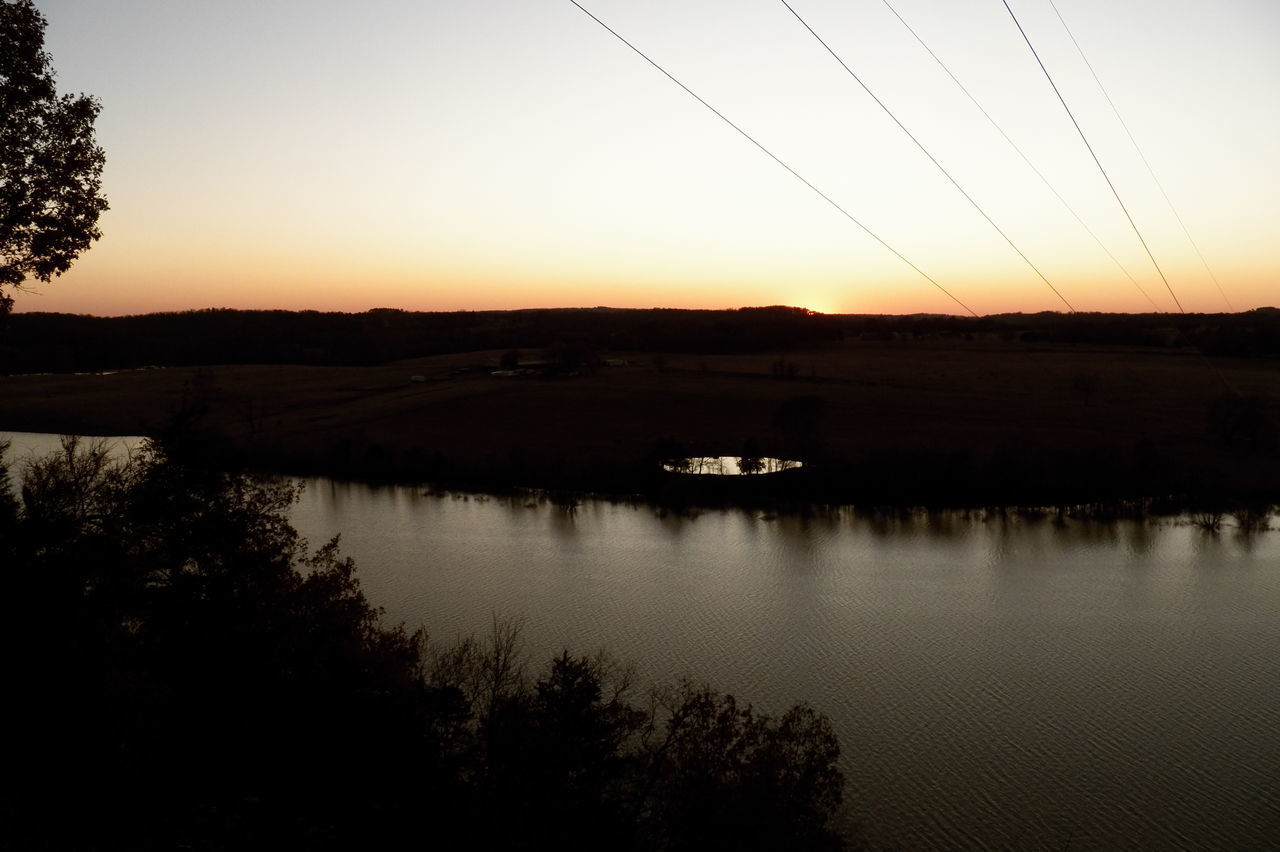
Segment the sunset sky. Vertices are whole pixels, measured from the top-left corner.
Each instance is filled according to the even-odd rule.
[[[106,152],[104,238],[63,277],[18,296],[16,310],[114,314],[213,307],[361,310],[377,307],[440,310],[567,306],[692,307],[793,304],[827,312],[963,312],[960,307],[567,0],[363,0],[39,0],[61,92],[90,92],[103,104],[97,135]],[[1187,311],[1280,305],[1280,2],[1273,0],[1054,0],[1226,292],[1215,287],[1047,0],[1010,0]],[[1171,298],[1000,0],[889,0],[1075,209],[1137,283],[1123,273],[929,56],[882,0],[792,0],[791,4],[948,170],[1077,310],[1175,310]],[[589,9],[977,312],[1062,310],[1065,306],[778,0],[579,0]]]

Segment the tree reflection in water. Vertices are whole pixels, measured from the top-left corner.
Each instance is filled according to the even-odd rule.
[[[671,459],[662,462],[663,469],[668,472],[691,475],[703,475],[726,476],[768,474],[802,467],[803,463],[797,460],[768,457],[730,456],[694,457]]]

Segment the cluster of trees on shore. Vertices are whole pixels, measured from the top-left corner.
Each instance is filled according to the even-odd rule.
[[[618,309],[573,309],[429,313],[384,309],[360,313],[212,310],[108,318],[65,314],[24,313],[11,316],[0,339],[0,371],[12,373],[103,370],[156,365],[172,366],[240,363],[373,364],[414,357],[481,350],[549,349],[568,346],[595,351],[640,351],[660,353],[747,353],[783,351],[824,341],[989,337],[1033,343],[1195,347],[1209,354],[1239,357],[1280,357],[1280,309],[1266,308],[1238,314],[1204,315],[1134,314],[1013,314],[984,317],[820,315],[799,308],[767,307],[732,310]]]
[[[565,652],[538,671],[527,670],[515,626],[496,622],[490,636],[440,646],[400,627],[386,627],[359,589],[354,567],[333,541],[313,552],[286,520],[293,487],[229,470],[199,432],[183,429],[162,436],[129,461],[113,462],[104,446],[66,439],[60,452],[11,475],[0,452],[0,562],[8,588],[1,604],[10,715],[0,807],[0,834],[9,848],[106,849],[382,848],[414,837],[448,847],[462,837],[470,848],[715,849],[839,848],[843,842],[833,822],[842,794],[838,744],[826,717],[801,704],[774,718],[692,683],[642,692],[625,666]]]

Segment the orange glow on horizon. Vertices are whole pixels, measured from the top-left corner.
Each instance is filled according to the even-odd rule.
[[[195,266],[188,269],[168,267],[146,275],[124,269],[86,269],[17,294],[16,312],[50,311],[108,316],[212,308],[305,310],[359,312],[375,308],[396,308],[415,311],[512,310],[526,308],[586,307],[716,309],[785,304],[824,313],[908,314],[927,313],[966,315],[964,310],[926,282],[901,276],[883,281],[792,285],[766,281],[679,278],[656,284],[631,275],[596,280],[587,275],[557,277],[489,278],[474,269],[420,278],[411,271],[362,275],[346,269],[275,270],[275,275],[243,268],[231,271]],[[1047,289],[1028,298],[1028,281],[984,282],[979,275],[961,279],[947,287],[980,315],[1065,310]],[[1152,310],[1127,279],[1118,277],[1075,280],[1062,286],[1079,311],[1144,313]],[[1270,276],[1239,277],[1232,281],[1231,303],[1236,311],[1277,304],[1277,288]],[[1190,286],[1176,291],[1189,312],[1219,313],[1228,308],[1204,274]],[[1142,282],[1163,312],[1173,312],[1172,300],[1159,283]]]
[[[574,9],[505,3],[501,28],[487,4],[408,4],[360,21],[287,0],[262,6],[263,27],[250,33],[215,4],[169,4],[162,19],[110,4],[49,4],[47,42],[63,88],[100,97],[99,141],[106,151],[104,236],[64,277],[17,294],[15,309],[113,315],[216,307],[340,311],[385,307],[434,311],[580,306],[711,308],[788,304],[828,313],[966,313],[898,257],[898,252],[979,314],[1067,309],[1036,274],[787,14],[766,4],[724,17],[717,4],[661,4],[661,9],[603,0],[592,7],[858,221],[857,225]],[[928,57],[895,17],[876,5],[817,2],[807,12],[840,52],[1079,311],[1176,311],[1171,297],[999,4],[992,8],[928,1],[906,15],[1101,240],[1102,249]],[[1072,9],[1073,28],[1237,311],[1280,302],[1278,100],[1273,97],[1280,18],[1274,3],[1185,7],[1173,16],[1155,0]],[[1048,7],[1023,12],[1186,310],[1218,313],[1227,305]],[[305,18],[306,38],[283,42],[264,33],[293,30]]]

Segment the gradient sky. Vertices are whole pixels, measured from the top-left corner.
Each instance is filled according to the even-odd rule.
[[[786,304],[840,312],[962,312],[959,307],[566,0],[363,0],[40,0],[61,91],[92,93],[103,103],[97,134],[107,153],[105,237],[62,278],[18,296],[17,309],[112,314],[211,307],[363,310],[374,307],[438,310],[600,305],[703,307]],[[979,313],[1063,309],[1062,303],[777,0],[581,0],[589,8]],[[1128,280],[879,0],[793,0],[792,4],[940,160],[1078,310],[1137,311],[1174,304],[999,0],[892,0],[894,6],[1004,127],[1139,283]],[[1055,0],[1236,310],[1280,303],[1280,3],[1273,0]],[[1046,0],[1010,0],[1188,311],[1227,308]]]

